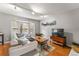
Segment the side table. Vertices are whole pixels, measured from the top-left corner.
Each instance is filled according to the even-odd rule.
[[[2,42],[1,42],[3,46],[4,44],[4,34],[2,33],[0,33],[0,35],[2,38]]]

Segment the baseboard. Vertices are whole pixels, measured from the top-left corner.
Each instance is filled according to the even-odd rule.
[[[6,42],[3,43],[5,44],[10,43],[10,41],[6,41]],[[1,42],[0,44],[2,44]]]

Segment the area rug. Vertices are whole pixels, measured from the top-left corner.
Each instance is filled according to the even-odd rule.
[[[40,52],[39,53],[38,48],[34,50],[29,52],[22,55],[20,56],[47,56],[48,54],[49,53],[55,49],[56,48],[52,47],[49,49],[49,52],[44,50]]]
[[[48,56],[49,53],[55,49],[55,47],[51,47],[49,50],[49,51],[44,50],[40,52],[38,52],[33,56]]]

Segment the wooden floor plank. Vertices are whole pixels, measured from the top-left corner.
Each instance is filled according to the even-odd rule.
[[[52,43],[52,47],[55,47],[55,49],[51,52],[47,55],[49,56],[68,56],[70,52],[71,48],[69,47],[63,47]]]
[[[0,56],[8,56],[9,54],[9,50],[10,44],[8,42],[7,44],[1,45],[0,46]]]

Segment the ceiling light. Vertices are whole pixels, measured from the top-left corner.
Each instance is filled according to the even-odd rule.
[[[43,8],[39,7],[37,6],[39,5],[31,5],[31,8],[34,12],[43,14],[45,10]]]
[[[39,17],[44,18],[48,17],[48,15],[47,15],[43,15]]]
[[[32,12],[33,15],[35,15],[35,12]]]
[[[40,16],[42,18],[45,16]]]
[[[44,15],[44,18],[48,17],[48,15]]]

